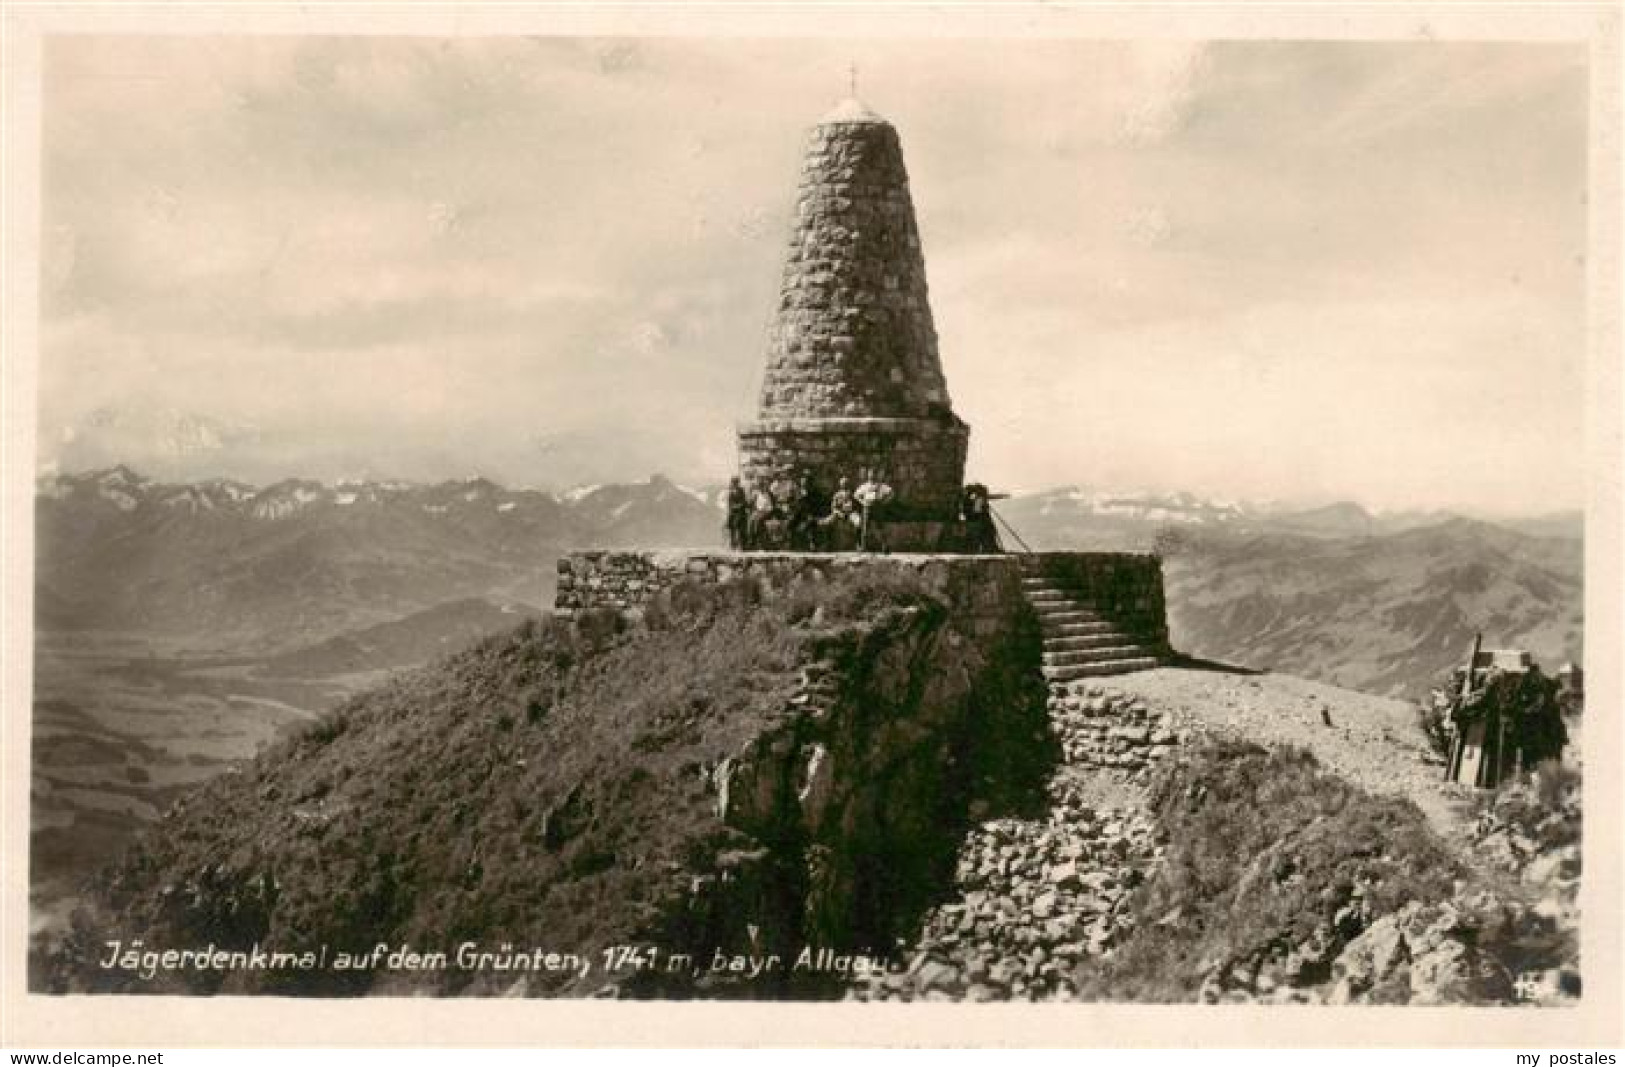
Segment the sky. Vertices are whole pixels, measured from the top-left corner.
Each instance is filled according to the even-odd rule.
[[[690,484],[721,482],[736,466],[734,429],[753,414],[806,130],[844,94],[855,63],[861,98],[899,129],[920,228],[944,370],[956,411],[972,426],[968,476],[1018,492],[1062,485],[1189,491],[1212,497],[1517,514],[1583,504],[1587,68],[1580,46],[1442,42],[234,37],[85,37],[46,42],[39,448],[45,470],[126,463],[159,478],[488,478],[545,489],[663,474]]]

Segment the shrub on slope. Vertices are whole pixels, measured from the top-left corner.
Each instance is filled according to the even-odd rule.
[[[1329,978],[1335,951],[1370,919],[1413,901],[1436,901],[1450,894],[1460,868],[1412,803],[1372,796],[1322,770],[1307,751],[1217,740],[1204,743],[1164,769],[1152,787],[1151,805],[1167,849],[1162,867],[1136,894],[1136,930],[1114,956],[1092,963],[1087,982],[1097,996],[1131,1000],[1176,1001],[1196,999],[1208,979],[1242,968],[1250,979],[1265,968],[1291,972],[1295,982],[1309,984]]]
[[[1409,801],[1371,796],[1324,769],[1305,751],[1210,739],[1163,767],[1152,786],[1150,799],[1165,859],[1132,899],[1133,930],[1114,954],[1084,963],[1080,983],[1092,997],[1140,1001],[1257,1000],[1411,1003],[1507,1003],[1521,997],[1552,1002],[1578,993],[1577,947],[1571,916],[1552,905],[1545,884],[1578,876],[1577,777],[1554,767],[1488,801],[1477,833],[1529,841],[1519,880],[1487,865],[1464,866],[1458,852],[1434,835],[1420,811]],[[1473,855],[1482,858],[1490,841],[1480,840]]]

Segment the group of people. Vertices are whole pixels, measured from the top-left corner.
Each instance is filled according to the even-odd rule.
[[[886,551],[885,522],[896,492],[878,470],[865,468],[855,489],[847,477],[840,478],[833,493],[825,494],[805,469],[796,478],[784,477],[748,492],[737,476],[730,480],[727,495],[727,530],[730,547],[736,550],[786,549],[793,551]],[[993,498],[984,485],[970,484],[962,490],[959,509],[964,550],[976,553],[1002,552],[989,501]]]
[[[896,493],[876,469],[864,469],[855,490],[847,477],[840,478],[834,493],[824,494],[806,470],[795,478],[781,478],[748,494],[737,476],[730,480],[727,498],[727,528],[730,546],[737,550],[784,548],[794,551],[885,551],[880,522]]]

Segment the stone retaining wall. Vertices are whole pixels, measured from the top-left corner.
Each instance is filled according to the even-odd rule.
[[[955,611],[991,619],[1004,617],[1021,600],[1020,569],[1015,557],[998,555],[957,555],[830,553],[749,553],[690,551],[591,551],[574,553],[560,559],[554,612],[567,615],[593,608],[610,607],[637,615],[654,596],[686,579],[719,584],[736,581],[755,581],[766,596],[783,591],[796,583],[825,580],[834,572],[857,567],[912,569],[923,575],[930,589],[942,593]]]
[[[1154,555],[1126,553],[1045,553],[1038,556],[828,553],[677,551],[593,551],[572,553],[559,560],[555,612],[565,615],[600,606],[638,613],[653,596],[685,579],[719,583],[742,580],[756,581],[768,595],[799,581],[817,580],[843,568],[864,567],[914,568],[957,609],[992,612],[1007,608],[1012,597],[1019,597],[1024,558],[1063,588],[1076,591],[1160,653],[1168,650],[1160,558]]]

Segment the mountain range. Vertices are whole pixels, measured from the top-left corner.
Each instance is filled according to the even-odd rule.
[[[1188,654],[1289,673],[1385,696],[1418,698],[1465,656],[1475,634],[1482,633],[1488,646],[1525,648],[1547,672],[1583,657],[1584,513],[1568,511],[1491,522],[1442,511],[1372,512],[1351,501],[1306,509],[1208,500],[1189,494],[1107,493],[1068,488],[1001,501],[1001,513],[1033,549],[1154,550],[1163,556],[1170,628],[1176,647]]]
[[[37,495],[36,617],[40,625],[60,629],[131,630],[157,635],[195,636],[217,651],[284,651],[474,596],[502,603],[550,605],[559,555],[576,547],[716,545],[721,537],[720,513],[713,500],[657,476],[641,484],[594,487],[562,497],[535,490],[508,490],[482,478],[423,485],[398,482],[356,482],[331,484],[294,479],[259,488],[223,479],[184,484],[161,484],[122,467],[43,479]]]
[[[1578,539],[1533,537],[1475,520],[1455,518],[1437,524],[1366,537],[1335,537],[1280,533],[1206,533],[1163,540],[1164,568],[1170,626],[1180,650],[1193,654],[1293,674],[1385,696],[1417,698],[1467,655],[1473,635],[1481,633],[1488,647],[1525,648],[1548,674],[1566,662],[1583,661],[1583,545]]]
[[[1468,517],[1445,510],[1372,511],[1352,500],[1308,507],[1272,502],[1212,500],[1186,492],[1104,491],[1072,486],[1017,496],[1000,502],[1000,515],[1035,549],[1152,548],[1159,537],[1178,537],[1181,533],[1221,531],[1232,534],[1291,534],[1309,537],[1349,538],[1386,536]],[[1579,510],[1562,510],[1534,516],[1475,520],[1527,535],[1579,541],[1584,535],[1584,515]]]
[[[44,629],[120,631],[185,640],[202,651],[288,657],[320,674],[353,662],[371,669],[407,664],[444,650],[447,640],[506,625],[552,602],[558,556],[586,547],[716,547],[723,537],[720,488],[686,488],[656,474],[644,482],[586,486],[560,494],[502,487],[483,478],[428,484],[387,481],[319,482],[294,478],[261,487],[225,479],[165,484],[121,467],[41,478],[37,492],[36,620]],[[1121,493],[1069,487],[997,501],[1010,548],[1157,551],[1164,556],[1171,628],[1176,646],[1191,654],[1312,677],[1385,695],[1416,696],[1482,632],[1490,645],[1525,647],[1550,669],[1582,654],[1583,515],[1573,511],[1493,523],[1443,512],[1375,513],[1349,501],[1311,509],[1211,500],[1187,493]]]

